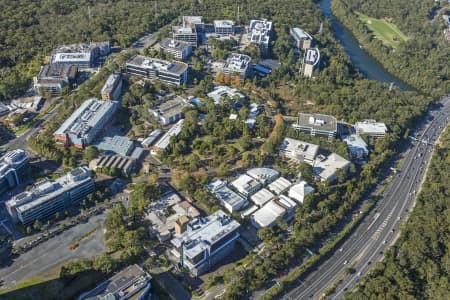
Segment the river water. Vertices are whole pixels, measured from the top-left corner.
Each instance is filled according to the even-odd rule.
[[[352,63],[366,78],[387,83],[391,83],[403,90],[411,90],[411,88],[403,82],[389,73],[372,57],[361,48],[358,42],[352,34],[332,15],[331,8],[331,0],[321,0],[319,5],[325,16],[329,18],[331,22],[333,31],[336,37],[343,46]]]

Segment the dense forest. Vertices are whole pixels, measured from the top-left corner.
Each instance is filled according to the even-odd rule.
[[[333,0],[332,5],[333,14],[352,32],[368,53],[377,59],[387,70],[412,86],[433,95],[443,95],[450,91],[449,75],[450,71],[449,61],[450,53],[449,43],[445,41],[443,31],[446,25],[440,16],[436,17],[432,14],[436,5],[435,1],[388,0],[370,1],[348,0]],[[367,26],[357,18],[356,12],[361,12],[372,17],[388,20],[398,26],[402,32],[410,38],[395,48],[384,45],[380,40],[375,38]]]
[[[154,1],[103,0],[99,1],[85,0],[76,1],[72,0],[45,0],[37,1],[19,0],[15,1],[1,0],[0,5],[1,16],[0,25],[0,101],[17,95],[28,87],[31,78],[37,74],[45,55],[49,55],[54,47],[61,44],[109,40],[113,45],[123,47],[128,46],[137,38],[145,32],[152,32],[176,18],[189,1],[180,0],[174,1],[158,1],[157,7]]]
[[[415,207],[402,231],[401,237],[394,246],[387,253],[384,261],[376,264],[374,268],[365,280],[357,287],[356,292],[346,294],[346,299],[448,299],[450,292],[450,237],[449,233],[450,223],[450,183],[449,179],[450,169],[450,132],[447,128],[440,138],[440,142],[435,151],[425,182],[419,195]]]

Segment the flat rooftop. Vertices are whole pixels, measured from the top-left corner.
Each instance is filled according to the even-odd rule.
[[[182,112],[185,108],[190,106],[190,105],[187,101],[187,100],[177,95],[171,99],[166,101],[162,103],[156,107],[150,110],[159,113],[162,117],[167,118],[176,115]]]
[[[291,35],[297,40],[312,40],[312,39],[311,35],[307,33],[307,32],[302,29],[298,28],[292,28],[291,31]]]
[[[275,196],[268,190],[264,188],[263,188],[250,197],[251,201],[260,207],[262,206],[269,201],[274,199]]]
[[[227,59],[224,68],[228,69],[232,71],[239,71],[247,69],[251,61],[251,57],[247,55],[243,54],[236,53],[232,53]]]
[[[268,181],[272,181],[280,176],[280,173],[276,170],[269,168],[252,168],[247,171],[248,175],[254,178],[263,184],[264,184]]]
[[[214,20],[214,27],[228,28],[232,28],[235,24],[234,21],[230,20]]]
[[[123,156],[128,156],[134,148],[134,141],[133,141],[128,138],[129,137],[116,135],[112,137],[108,136],[107,136],[100,138],[98,142],[96,143],[95,144],[98,149],[107,152],[111,152],[122,155]]]
[[[318,176],[323,180],[329,180],[333,177],[337,170],[342,169],[346,170],[350,164],[350,162],[344,158],[334,153],[333,153],[326,157],[318,156],[314,162],[313,166],[313,170],[314,174]]]
[[[184,119],[181,119],[170,128],[157,142],[154,146],[155,147],[159,149],[166,149],[170,142],[170,138],[173,136],[177,136],[181,131],[184,121]]]
[[[188,65],[182,62],[174,61],[168,61],[160,59],[147,57],[139,55],[137,55],[127,60],[127,65],[131,65],[142,68],[147,69],[170,72],[174,74],[180,75],[184,73],[187,69]]]
[[[361,122],[356,122],[355,126],[356,130],[360,132],[361,133],[385,134],[388,130],[386,125],[385,124],[380,122],[376,122],[375,120],[365,120]]]
[[[280,152],[285,155],[289,158],[294,159],[298,161],[313,161],[317,155],[320,146],[317,145],[294,139],[289,138],[285,138],[282,143],[280,147]]]
[[[116,87],[121,79],[121,75],[118,73],[114,73],[109,76],[101,90],[101,93],[111,93]]]
[[[232,88],[228,86],[220,85],[215,87],[213,91],[207,94],[209,98],[213,99],[215,104],[220,104],[222,96],[223,97],[227,97],[230,99],[238,98],[241,100],[246,98],[246,96],[240,92],[235,88]]]
[[[315,129],[315,130],[331,132],[337,132],[337,121],[335,117],[327,115],[319,114],[314,114],[298,113],[297,125],[304,128]]]
[[[130,298],[136,296],[143,295],[150,291],[150,282],[151,276],[136,264],[134,264],[119,272],[107,280],[106,280],[90,291],[80,296],[77,300],[105,300],[128,299],[138,299],[136,298]]]
[[[272,22],[265,19],[257,19],[255,20],[251,20],[249,27],[249,29],[250,41],[256,43],[260,44],[261,43],[267,44],[269,41],[270,37],[270,33],[272,29]]]
[[[185,254],[189,257],[194,257],[212,246],[224,236],[240,227],[240,224],[223,211],[219,210],[214,213],[204,218],[197,218],[189,222],[187,231],[182,234],[175,237],[171,242],[177,248],[181,247],[183,242],[185,243]]]
[[[275,221],[278,217],[282,217],[286,212],[286,209],[282,206],[278,204],[275,200],[272,200],[267,203],[261,208],[254,213],[252,217],[257,224],[262,227],[264,227],[271,226]]]
[[[317,65],[320,60],[320,53],[318,49],[319,48],[309,48],[311,49],[307,49],[304,55],[304,62],[311,65]]]
[[[266,187],[277,195],[279,195],[287,190],[292,184],[290,181],[283,177],[280,177]]]
[[[232,207],[238,207],[238,210],[239,209],[247,203],[247,200],[243,197],[237,193],[235,192],[230,188],[228,186],[225,181],[219,180],[214,180],[205,186],[222,202],[226,203]]]
[[[182,41],[176,40],[169,38],[165,38],[160,42],[160,46],[164,49],[173,49],[181,51],[183,51],[191,46],[190,44]]]
[[[201,24],[203,23],[202,18],[202,16],[183,16],[182,19],[182,23],[183,27],[192,27],[196,25],[197,24]]]
[[[257,187],[261,184],[255,179],[246,174],[242,174],[236,179],[232,182],[231,183],[232,186],[240,192],[242,192],[249,193],[252,189]]]

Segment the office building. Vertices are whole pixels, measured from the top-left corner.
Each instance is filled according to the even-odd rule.
[[[119,73],[114,73],[109,76],[101,90],[101,94],[102,100],[111,100],[115,101],[119,100],[119,98],[121,94],[122,85],[122,81],[121,74]]]
[[[287,197],[282,194],[278,200],[272,200],[268,202],[262,207],[252,214],[250,218],[253,226],[257,229],[265,227],[272,227],[276,225],[276,218],[282,218],[287,221],[293,217],[294,210],[296,206],[296,203]]]
[[[367,144],[362,138],[362,137],[356,134],[352,134],[347,136],[343,137],[343,141],[347,143],[347,145],[350,155],[351,159],[356,160],[363,160],[367,158],[369,153]]]
[[[13,150],[6,153],[0,158],[0,193],[4,193],[4,192],[17,186],[21,184],[21,180],[26,173],[28,169],[28,164],[29,160],[24,150],[20,149],[16,149],[18,150]]]
[[[92,170],[97,171],[98,169],[103,170],[107,169],[111,171],[113,170],[117,170],[125,176],[128,176],[136,170],[136,160],[132,158],[115,154],[117,155],[103,155],[96,159],[92,160],[89,164],[89,168]]]
[[[134,141],[127,138],[129,137],[116,135],[111,137],[109,136],[105,136],[95,142],[97,149],[107,153],[108,154],[118,154],[124,156],[130,156],[134,149],[135,149],[135,145]]]
[[[83,103],[61,126],[54,134],[54,138],[56,143],[68,146],[72,145],[80,149],[82,149],[91,143],[97,135],[111,119],[118,107],[118,103],[115,101],[109,101],[99,100],[95,98],[91,98]]]
[[[315,158],[317,155],[319,148],[319,146],[305,142],[289,138],[285,138],[282,143],[280,147],[280,153],[291,159],[293,159],[299,162],[305,162],[309,164],[313,163]]]
[[[43,221],[54,216],[56,212],[60,212],[78,203],[89,194],[94,192],[95,188],[93,179],[90,177],[91,173],[87,167],[78,167],[65,175],[53,181],[46,179],[38,183],[30,190],[17,195],[10,200],[6,202],[6,207],[14,222],[19,222],[25,226],[31,225],[37,220]]]
[[[365,134],[369,136],[376,137],[382,137],[386,134],[388,130],[386,125],[384,123],[376,122],[376,120],[372,120],[368,119],[369,120],[365,120],[362,122],[356,122],[355,127],[357,133],[360,134]]]
[[[151,276],[136,264],[127,267],[101,283],[93,289],[80,295],[77,299],[78,300],[147,300],[151,298],[150,290],[151,288]]]
[[[277,179],[280,175],[281,174],[277,171],[273,169],[269,168],[253,168],[247,171],[247,175],[248,175],[260,182],[262,185],[266,185],[272,182]]]
[[[140,76],[146,79],[153,80],[159,80],[166,83],[173,85],[180,85],[186,83],[188,79],[188,65],[182,62],[174,61],[171,62],[155,58],[151,58],[138,55],[128,60],[126,64],[126,71],[128,75]]]
[[[327,115],[317,114],[312,114],[298,113],[297,123],[292,126],[301,131],[308,133],[312,136],[317,136],[315,135],[323,136],[331,138],[337,136],[337,121],[335,117]]]
[[[274,199],[275,197],[275,195],[265,188],[263,188],[250,197],[251,201],[256,205],[259,207],[261,207],[268,202]]]
[[[267,54],[269,50],[272,28],[272,22],[265,19],[259,19],[255,20],[251,20],[248,31],[249,39],[250,41],[259,45],[262,53]]]
[[[288,190],[291,186],[292,184],[290,181],[283,177],[280,177],[274,181],[267,186],[268,189],[277,195],[279,195],[283,193]]]
[[[190,43],[179,40],[169,39],[171,38],[166,38],[160,42],[160,47],[164,53],[171,55],[176,59],[181,60],[185,60],[189,58],[189,57],[192,53],[192,46]]]
[[[224,97],[235,100],[239,102],[245,99],[247,97],[246,96],[239,92],[236,88],[232,88],[228,86],[220,85],[215,87],[213,91],[207,94],[208,97],[214,100],[215,105],[219,105]]]
[[[146,147],[150,147],[160,136],[163,133],[161,129],[157,129],[153,131],[152,131],[147,138],[144,139],[141,143],[142,146]]]
[[[290,34],[292,38],[293,38],[295,43],[295,47],[300,50],[306,50],[312,47],[313,38],[312,38],[310,34],[299,28],[291,28],[290,30]]]
[[[60,46],[53,51],[51,60],[51,64],[66,64],[76,66],[80,68],[89,68],[95,66],[96,62],[99,57],[108,55],[110,52],[110,42],[94,42],[89,44],[78,44],[66,45]]]
[[[177,248],[172,251],[179,259],[179,264],[189,270],[193,275],[198,276],[207,272],[211,267],[224,259],[233,249],[236,241],[240,235],[238,231],[240,224],[221,210],[219,210],[206,218],[196,218],[188,223],[186,231],[172,239],[171,243]]]
[[[216,34],[221,35],[233,35],[235,32],[235,25],[234,21],[230,20],[214,20],[213,25],[214,23],[214,30]]]
[[[38,75],[34,81],[34,87],[40,95],[48,93],[52,95],[56,95],[60,93],[65,86],[70,86],[74,80],[76,76],[77,72],[77,67],[72,65],[64,65],[53,64],[49,65],[42,66]]]
[[[304,197],[309,194],[314,193],[314,188],[308,185],[305,181],[302,181],[292,186],[289,190],[288,196],[292,199],[296,201],[301,204],[304,200]]]
[[[313,172],[317,179],[323,182],[324,181],[332,182],[337,179],[336,172],[341,169],[345,172],[347,171],[350,165],[350,162],[342,157],[334,153],[327,156],[323,155],[318,155],[315,160],[313,166]]]
[[[175,40],[182,41],[186,42],[195,47],[198,46],[199,36],[204,30],[204,24],[201,16],[183,16],[182,26],[172,26],[172,38]]]
[[[260,182],[259,182],[255,179],[245,174],[241,175],[231,183],[231,185],[234,189],[245,197],[248,197],[253,194],[257,192],[262,186]]]
[[[320,66],[320,53],[318,48],[310,48],[306,50],[305,50],[302,62],[302,66],[301,71],[304,77],[313,77],[313,75],[314,71],[318,70]]]
[[[183,112],[184,109],[190,106],[186,99],[176,95],[170,99],[156,106],[149,109],[149,113],[153,115],[161,125],[165,126],[175,122],[183,118],[184,115]]]
[[[221,70],[224,74],[236,75],[236,74],[240,76],[242,82],[243,81],[251,74],[251,57],[248,57],[250,56],[244,54],[232,53],[227,59]]]
[[[231,213],[235,212],[240,210],[248,204],[248,202],[246,198],[240,195],[229,188],[226,182],[218,179],[215,179],[206,185],[206,188],[220,201],[222,206],[223,206]]]
[[[168,130],[151,148],[151,154],[155,155],[162,151],[163,151],[167,148],[170,143],[170,140],[172,136],[177,136],[181,131],[184,121],[184,119],[181,119]]]

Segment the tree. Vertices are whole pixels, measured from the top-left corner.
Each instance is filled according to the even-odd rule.
[[[41,221],[40,220],[36,220],[33,225],[33,228],[38,231],[41,230],[41,229],[43,225]]]

